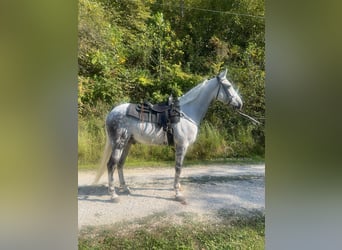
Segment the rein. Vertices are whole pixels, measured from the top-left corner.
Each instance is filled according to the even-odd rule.
[[[258,125],[262,124],[262,123],[258,121],[254,118],[240,111],[237,111],[239,114],[249,119]]]

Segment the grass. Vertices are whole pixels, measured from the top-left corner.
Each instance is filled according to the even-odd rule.
[[[255,164],[264,163],[264,158],[257,156],[249,158],[226,158],[207,160],[185,160],[184,167],[195,165],[203,165],[224,164],[237,164],[241,165],[250,164]],[[125,168],[130,168],[153,167],[157,167],[161,168],[166,167],[174,167],[175,161],[173,160],[168,161],[152,160],[145,160],[133,159],[128,157],[128,158],[125,164]],[[98,164],[79,164],[78,167],[79,170],[96,170],[99,168]]]
[[[92,117],[86,120],[79,118],[78,125],[78,163],[83,165],[90,164],[94,164],[99,161],[103,151],[104,147],[105,138],[105,134],[103,122],[98,119]]]
[[[183,223],[173,223],[173,221],[168,221],[158,216],[149,218],[134,225],[121,223],[111,227],[101,228],[97,228],[93,227],[82,230],[79,235],[79,249],[159,249],[257,249],[264,249],[265,239],[265,216],[260,212],[256,212],[245,215],[235,215],[233,211],[219,210],[218,215],[221,219],[219,223],[197,222],[195,217],[187,215]]]
[[[206,162],[239,163],[240,161],[245,163],[249,161],[255,162],[257,158],[261,159],[263,154],[253,150],[258,147],[252,137],[250,130],[242,130],[238,133],[230,138],[222,131],[214,127],[207,122],[202,123],[196,142],[189,148],[186,157],[186,164],[192,164],[198,162]],[[103,120],[94,116],[90,116],[86,118],[79,117],[78,128],[78,161],[79,169],[94,169],[100,160],[105,142],[105,134]],[[131,149],[128,157],[126,167],[143,165],[154,166],[166,166],[173,165],[174,157],[175,153],[173,147],[163,146],[153,146],[138,144],[134,144]],[[253,155],[261,155],[259,157]],[[239,158],[244,158],[240,160]]]

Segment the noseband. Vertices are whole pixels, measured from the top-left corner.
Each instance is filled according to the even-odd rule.
[[[232,94],[231,96],[228,90],[229,87],[230,89],[231,85],[226,88],[222,85],[224,85],[221,80],[221,78],[217,76],[217,79],[219,83],[219,87],[216,97],[217,100],[218,98],[218,97],[221,87],[221,85],[224,91],[228,97],[229,99],[228,98],[228,103],[226,104],[230,104],[233,98]]]

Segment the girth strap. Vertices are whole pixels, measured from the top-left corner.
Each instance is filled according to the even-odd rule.
[[[167,139],[169,146],[174,144],[172,125],[171,124],[179,123],[181,115],[180,106],[178,99],[172,100],[174,99],[170,98],[168,104],[163,103],[154,105],[148,102],[140,104],[129,104],[126,114],[139,120],[145,122],[156,123],[157,125],[162,127],[166,134]]]

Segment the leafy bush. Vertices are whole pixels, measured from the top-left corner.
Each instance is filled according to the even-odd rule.
[[[106,108],[106,113],[113,106],[123,102],[140,102],[147,100],[154,103],[164,101],[168,95],[173,94],[179,96],[210,76],[216,75],[223,68],[228,68],[228,78],[239,90],[244,103],[243,112],[257,118],[265,118],[265,67],[264,18],[264,1],[232,0],[223,5],[221,1],[192,0],[180,5],[179,0],[170,0],[167,5],[154,0],[149,1],[141,0],[130,1],[110,0],[79,0],[79,17],[78,32],[79,46],[78,61],[79,65],[78,84],[79,95],[78,102],[80,121],[79,142],[80,140],[79,154],[82,162],[95,161],[95,148],[101,144],[101,138],[90,128],[88,123],[98,122],[102,124],[105,116],[101,110]],[[223,105],[216,102],[210,108],[203,122],[197,143],[187,156],[193,159],[206,159],[235,156],[264,155],[265,139],[264,126],[256,126]],[[134,146],[131,153],[140,159],[144,154],[161,159],[173,158],[172,151],[161,149],[150,151],[143,146]],[[228,12],[240,13],[249,15],[232,15]],[[211,148],[210,152],[204,152],[204,146]],[[202,11],[206,9],[220,12]]]

